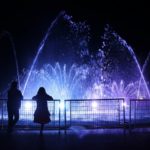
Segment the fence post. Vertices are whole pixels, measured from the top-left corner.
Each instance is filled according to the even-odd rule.
[[[60,112],[60,99],[59,102],[59,134],[60,132],[60,121],[61,117]]]
[[[3,107],[4,103],[3,101],[5,100],[2,100],[2,125],[1,129],[5,128],[4,127],[4,105]]]
[[[119,127],[120,125],[120,100],[118,98],[118,110],[119,116],[118,114],[119,119],[118,117],[119,121]]]
[[[72,111],[71,108],[71,100],[70,102],[70,127],[71,125],[72,116],[71,115],[72,115],[71,112]]]
[[[132,116],[131,111],[131,106],[132,102],[131,104],[132,100],[130,98],[130,102],[129,115],[129,130],[131,133],[131,116],[132,118],[131,114]]]
[[[56,123],[55,116],[55,104],[56,100],[54,100],[53,103],[53,107],[54,115],[53,113],[54,117],[54,127],[56,127]],[[51,101],[50,100],[50,102],[51,102]]]
[[[63,101],[65,102],[64,105],[65,103],[64,108],[64,114],[65,126],[65,135],[66,133],[66,100]]]
[[[135,104],[134,117],[134,127],[136,124],[136,115],[137,103],[136,104],[137,101],[135,99]]]
[[[126,122],[125,115],[125,105],[123,105],[123,123],[125,128],[125,120]],[[123,104],[125,104],[125,100],[123,98]]]

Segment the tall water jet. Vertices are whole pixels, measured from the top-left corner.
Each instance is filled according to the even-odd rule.
[[[148,88],[147,84],[144,77],[143,72],[140,66],[136,56],[132,48],[129,46],[127,44],[124,40],[123,43],[123,44],[127,46],[128,46],[128,48],[136,63],[140,73],[141,78],[139,79],[142,79],[144,83],[144,85],[146,89],[149,99],[150,97],[150,92]],[[138,98],[138,97],[137,96],[137,98]]]
[[[142,85],[141,90],[143,90],[143,96],[146,97],[150,97],[150,93],[140,66],[136,56],[132,48],[128,45],[126,41],[120,37],[117,33],[113,31],[111,27],[108,24],[105,29],[105,33],[103,37],[103,41],[102,48],[101,48],[104,53],[105,58],[102,64],[104,72],[103,74],[107,74],[104,77],[105,81],[107,81],[107,83],[111,83],[113,81],[120,83],[121,79],[122,80],[124,81],[126,85],[125,86],[131,83],[133,83],[137,85],[139,85],[135,83],[137,82],[139,83],[140,78],[141,78],[143,82],[143,87]],[[136,86],[137,89],[136,90],[138,94],[138,86]]]
[[[19,68],[17,56],[16,51],[15,45],[11,34],[7,31],[3,31],[0,38],[2,38],[4,36],[8,38],[11,44],[14,57],[15,64],[16,68],[16,71],[17,79],[19,87],[20,89],[20,79]]]
[[[59,14],[55,19],[54,21],[53,19],[53,21],[48,29],[48,30],[45,35],[41,42],[37,51],[37,53],[34,59],[28,74],[27,77],[27,78],[24,85],[22,92],[24,95],[25,90],[27,85],[32,72],[36,64],[37,60],[39,56],[39,55],[43,49],[43,48],[48,37],[49,36],[52,29],[57,22],[57,20],[58,20],[60,16],[64,15],[66,13],[63,11],[59,13]]]
[[[142,68],[142,72],[144,75],[144,72],[146,68],[150,58],[150,52],[149,52],[145,60],[144,64]],[[142,76],[139,81],[139,85],[137,97],[140,97],[140,90],[142,78]]]
[[[144,64],[142,68],[142,72],[144,72],[150,59],[150,52],[149,52],[145,60]]]
[[[89,98],[108,98],[123,97],[127,99],[133,98],[137,97],[138,86],[139,80],[142,77],[143,84],[140,90],[141,90],[144,97],[148,97],[149,93],[143,74],[142,74],[140,66],[132,48],[115,32],[111,31],[107,28],[105,31],[103,43],[101,49],[95,52],[95,50],[89,51],[88,44],[88,26],[81,22],[77,23],[72,21],[71,17],[63,13],[59,14],[50,26],[40,45],[36,55],[29,71],[27,71],[25,76],[23,92],[25,97],[28,98],[32,97],[40,86],[44,86],[50,94],[54,96],[54,98],[58,99]],[[84,36],[84,31],[86,33]],[[45,60],[47,61],[45,64]]]

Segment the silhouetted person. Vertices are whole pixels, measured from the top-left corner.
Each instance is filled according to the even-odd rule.
[[[31,99],[36,100],[37,104],[37,107],[34,114],[34,122],[36,123],[40,123],[41,125],[40,134],[42,134],[44,126],[44,124],[49,123],[51,121],[50,117],[50,113],[49,113],[47,104],[47,100],[53,100],[53,97],[47,94],[45,89],[44,87],[40,87],[37,93],[38,94]]]
[[[21,106],[21,101],[23,98],[21,91],[18,88],[18,83],[15,81],[14,80],[11,84],[10,89],[8,91],[8,99],[7,103],[8,119],[8,132],[11,132],[14,126],[15,126],[19,119],[19,110]]]

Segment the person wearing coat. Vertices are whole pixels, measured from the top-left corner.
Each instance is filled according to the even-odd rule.
[[[23,100],[23,96],[21,92],[18,88],[18,83],[17,81],[13,81],[11,84],[9,91],[8,89],[8,93],[7,98],[8,96],[7,104],[8,120],[8,132],[11,132],[12,131],[14,126],[15,126],[19,119],[19,110],[21,106],[21,100]]]
[[[40,123],[41,125],[40,132],[42,135],[43,129],[45,124],[49,123],[51,121],[50,117],[50,113],[48,109],[47,101],[49,100],[53,100],[53,97],[47,94],[45,89],[44,87],[40,87],[36,95],[32,97],[34,98],[31,99],[36,100],[37,105],[36,109],[34,113],[34,122],[36,123]]]

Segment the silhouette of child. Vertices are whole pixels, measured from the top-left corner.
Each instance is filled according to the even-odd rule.
[[[36,96],[32,96],[34,97],[31,99],[36,100],[37,104],[37,107],[34,113],[34,122],[36,123],[40,123],[41,125],[40,133],[42,134],[43,130],[45,124],[50,122],[51,121],[50,116],[50,114],[48,110],[47,101],[49,100],[53,100],[53,97],[47,94],[45,89],[44,87],[40,87],[38,91]]]

